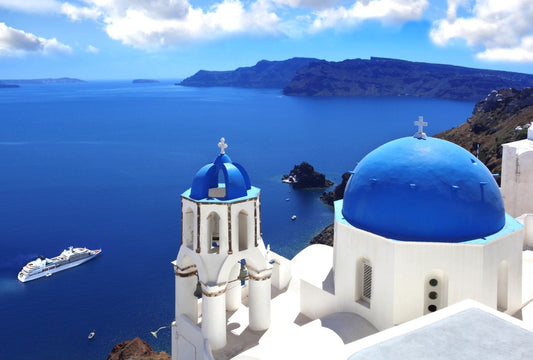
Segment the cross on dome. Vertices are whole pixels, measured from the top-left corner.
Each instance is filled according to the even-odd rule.
[[[418,126],[418,131],[412,136],[418,139],[426,139],[427,137],[427,136],[423,131],[424,126],[428,126],[428,123],[423,121],[423,116],[419,116],[419,120],[414,122],[414,126]]]
[[[220,154],[225,154],[225,149],[229,146],[225,143],[225,139],[223,136],[220,140],[219,144],[218,142],[218,146],[220,149]]]

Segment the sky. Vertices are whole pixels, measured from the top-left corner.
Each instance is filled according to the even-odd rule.
[[[25,79],[55,77],[72,77],[87,80],[122,79],[181,79],[192,75],[199,70],[231,70],[243,66],[252,66],[260,60],[283,60],[295,57],[312,57],[332,61],[360,58],[367,59],[372,56],[491,69],[533,73],[533,0],[221,0],[0,0],[0,79]]]

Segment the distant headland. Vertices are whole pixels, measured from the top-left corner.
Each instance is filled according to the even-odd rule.
[[[313,58],[297,58],[299,57],[281,61],[273,61],[261,60],[256,65],[249,67],[241,67],[232,71],[211,71],[201,70],[177,84],[182,86],[201,87],[231,87],[254,88],[284,88],[292,79],[298,70],[311,63],[320,60]]]
[[[135,79],[131,82],[134,84],[151,83],[159,83],[159,81],[158,80],[150,79]]]
[[[72,83],[82,83],[86,81],[74,78],[63,77],[61,78],[52,78],[30,79],[0,79],[0,86],[5,85],[14,85],[35,84],[49,84]]]
[[[493,89],[508,88],[522,89],[533,85],[533,75],[513,72],[477,69],[450,65],[415,62],[395,59],[372,57],[368,59],[356,59],[333,62],[309,58],[294,58],[283,61],[271,61],[263,60],[250,67],[242,67],[232,71],[200,71],[178,84],[184,86],[209,87],[219,86],[253,88],[282,88],[285,95],[296,96],[314,96],[318,97],[335,96],[404,96],[458,100],[478,100],[484,97]]]
[[[17,84],[4,84],[0,83],[0,89],[3,88],[16,88],[21,87]]]

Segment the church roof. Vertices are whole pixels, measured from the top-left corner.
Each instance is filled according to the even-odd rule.
[[[195,200],[210,199],[227,200],[231,200],[248,196],[248,190],[252,189],[249,177],[245,169],[240,164],[232,162],[230,158],[225,152],[226,145],[223,137],[219,145],[221,152],[213,162],[204,166],[198,171],[194,177],[190,191],[187,196]]]
[[[414,241],[462,242],[496,233],[505,225],[506,220],[502,196],[496,182],[486,166],[466,150],[450,142],[426,136],[419,131],[414,137],[401,138],[382,145],[363,158],[356,167],[346,187],[342,210],[343,217],[352,225],[390,239]]]

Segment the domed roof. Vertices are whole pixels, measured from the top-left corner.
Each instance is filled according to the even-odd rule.
[[[242,197],[247,196],[247,191],[251,189],[251,185],[249,177],[245,169],[240,164],[234,163],[225,152],[226,145],[223,137],[218,145],[222,150],[213,163],[205,165],[198,171],[194,177],[190,191],[190,198],[197,200],[209,198],[215,198],[221,200],[230,200]]]
[[[485,165],[463,148],[447,141],[423,136],[401,138],[387,143],[376,149],[363,158],[356,167],[346,187],[342,210],[343,217],[352,225],[373,233],[396,240],[421,241],[459,242],[483,237],[499,231],[505,224],[505,214],[502,196],[492,175]]]

